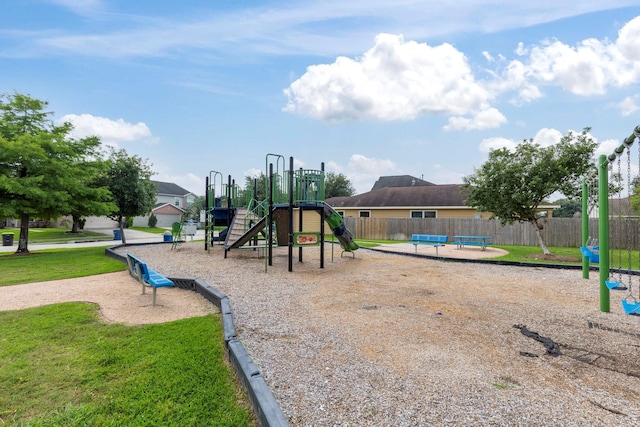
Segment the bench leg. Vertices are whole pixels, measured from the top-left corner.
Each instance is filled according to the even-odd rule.
[[[438,255],[438,246],[435,246],[436,254],[437,257]]]
[[[156,306],[156,292],[157,288],[155,287],[153,287],[153,306]]]

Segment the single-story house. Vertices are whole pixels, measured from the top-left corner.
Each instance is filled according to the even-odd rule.
[[[439,185],[407,175],[379,177],[371,191],[353,196],[347,197],[333,197],[325,201],[345,217],[402,218],[490,218],[491,214],[487,212],[478,212],[475,208],[465,205],[464,201],[466,197],[463,193],[461,184],[451,184]],[[546,211],[550,217],[553,210],[561,206],[550,204],[539,207],[541,211]]]

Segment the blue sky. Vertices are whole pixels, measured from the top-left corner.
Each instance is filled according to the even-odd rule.
[[[640,0],[580,1],[539,0],[534,2],[463,0],[453,2],[409,0],[235,1],[185,0],[6,0],[0,6],[0,93],[23,93],[48,102],[56,120],[73,122],[76,136],[98,135],[107,144],[150,160],[157,180],[174,182],[195,193],[204,195],[204,179],[213,169],[244,184],[245,176],[264,170],[267,153],[294,156],[296,167],[327,170],[346,175],[359,193],[368,191],[379,176],[409,174],[439,184],[460,183],[487,159],[489,150],[533,138],[542,144],[553,144],[563,134],[588,127],[606,155],[640,123]]]

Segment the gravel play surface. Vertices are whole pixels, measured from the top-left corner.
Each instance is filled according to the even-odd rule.
[[[361,249],[352,257],[326,246],[324,269],[320,269],[318,248],[304,248],[304,263],[294,261],[292,273],[287,271],[287,248],[278,248],[267,272],[257,250],[232,250],[225,260],[220,245],[205,253],[202,242],[189,242],[172,251],[169,245],[131,246],[117,251],[133,253],[163,275],[199,278],[230,297],[237,335],[249,352],[293,426],[419,426],[423,425],[640,426],[640,317],[624,315],[619,302],[627,293],[611,292],[611,313],[600,313],[597,272],[586,281],[579,270],[503,266],[427,259]],[[190,291],[166,288],[158,289],[158,307],[149,307],[151,295],[141,296],[139,285],[125,272],[112,275],[100,285],[102,275],[84,279],[98,282],[94,287],[79,286],[63,299],[100,302],[98,295],[110,289],[115,276],[125,286],[102,300],[130,305],[121,318],[102,307],[107,320],[143,324],[146,318],[162,319],[161,313],[182,312],[184,316],[202,315],[212,311],[205,301]],[[459,250],[449,244],[438,251],[441,256],[447,251],[470,258],[499,255],[474,248]],[[47,293],[61,294],[51,281],[28,298],[40,304],[48,302]],[[27,285],[0,288],[0,310],[12,309],[10,291]],[[418,252],[434,255],[434,248],[423,247]],[[414,252],[413,245],[392,250]],[[638,277],[633,292],[638,297]]]

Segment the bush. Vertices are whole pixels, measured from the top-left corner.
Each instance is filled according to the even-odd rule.
[[[148,221],[148,225],[151,229],[152,228],[156,227],[158,221],[156,216],[152,213],[149,218]]]
[[[134,218],[132,217],[127,217],[126,220],[125,224],[125,228],[131,228],[133,225]]]

